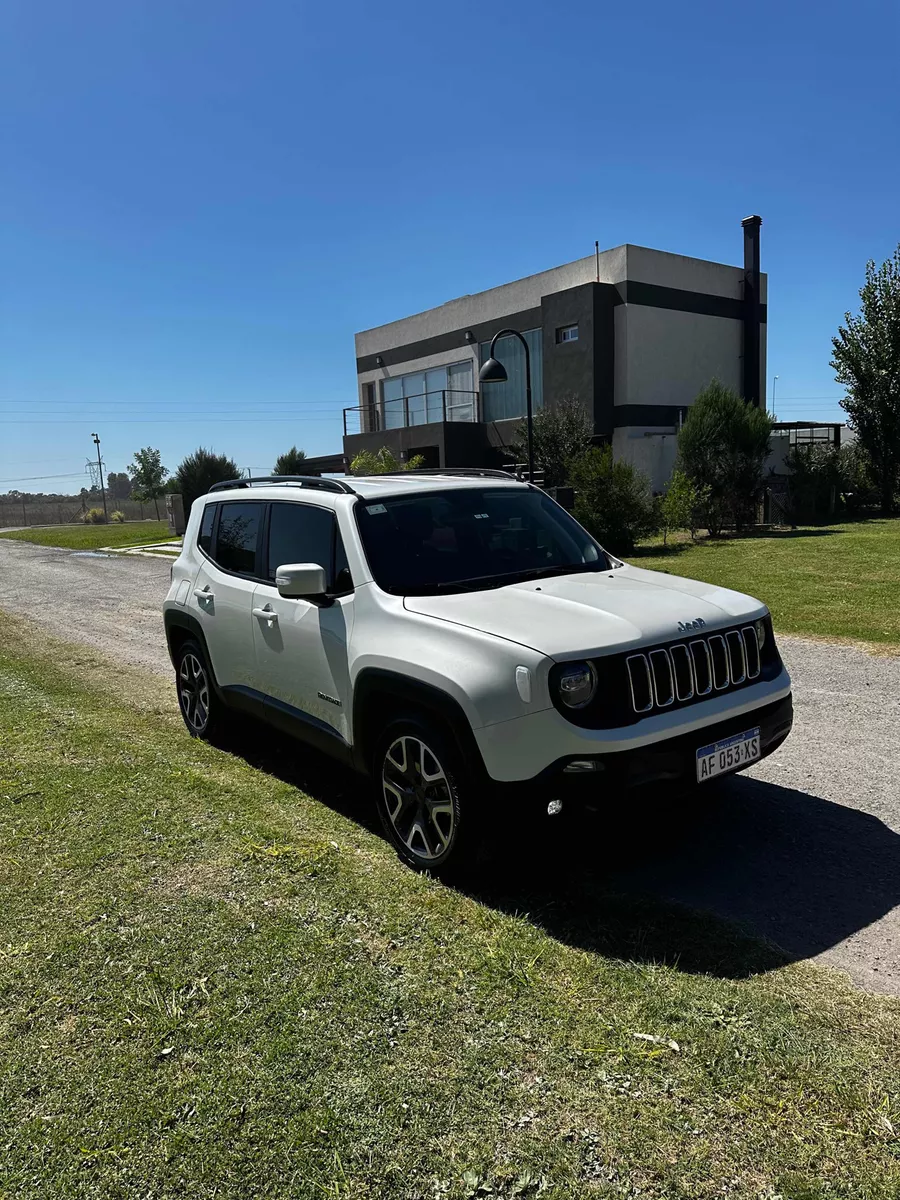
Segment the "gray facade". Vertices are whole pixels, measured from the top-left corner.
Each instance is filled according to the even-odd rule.
[[[357,334],[358,408],[346,410],[344,452],[349,459],[360,449],[387,446],[400,458],[420,451],[433,466],[500,465],[525,408],[518,342],[502,340],[496,353],[510,372],[510,384],[478,385],[478,371],[492,335],[507,326],[527,334],[532,351],[536,403],[551,406],[562,396],[577,395],[592,413],[597,440],[612,442],[614,453],[646,471],[655,490],[667,482],[674,459],[676,433],[688,405],[714,376],[744,395],[748,377],[743,361],[745,344],[759,350],[757,403],[765,404],[766,348],[766,276],[757,276],[755,289],[747,286],[744,269],[630,245],[626,245]]]

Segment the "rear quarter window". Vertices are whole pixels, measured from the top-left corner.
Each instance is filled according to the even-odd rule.
[[[198,536],[198,546],[207,556],[212,556],[212,535],[217,508],[217,504],[207,504],[203,511],[200,528]]]

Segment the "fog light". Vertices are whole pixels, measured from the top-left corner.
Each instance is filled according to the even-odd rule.
[[[564,773],[577,773],[596,772],[604,769],[604,764],[596,760],[574,760],[566,765],[563,770]]]
[[[547,814],[552,816],[559,814],[562,810],[563,804],[560,799],[552,799],[547,806]]]

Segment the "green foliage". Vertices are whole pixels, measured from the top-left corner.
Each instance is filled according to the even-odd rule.
[[[865,283],[860,291],[861,305],[859,315],[845,314],[846,326],[841,326],[832,341],[833,355],[831,362],[837,381],[847,386],[848,394],[841,403],[868,456],[885,514],[893,512],[900,483],[900,247],[899,243],[893,256],[877,268],[872,260],[867,263]]]
[[[764,411],[746,403],[731,389],[714,379],[697,397],[678,436],[678,466],[693,482],[698,489],[705,489],[701,516],[711,535],[718,535],[725,524],[734,523],[738,528],[751,521],[754,500],[762,481],[763,465],[768,452],[773,420]]]
[[[237,478],[242,474],[237,464],[225,455],[200,447],[181,462],[174,476],[183,499],[185,519],[187,517],[194,500],[208,492],[214,484]]]
[[[124,515],[120,510],[115,510],[110,515],[110,522],[120,524],[124,523],[125,519]]]
[[[592,446],[593,422],[587,410],[575,394],[561,397],[553,408],[545,407],[538,410],[533,417],[533,446],[535,467],[544,470],[544,487],[562,486],[566,483],[569,462]],[[527,463],[527,422],[522,422],[517,429],[510,447],[518,462]]]
[[[101,525],[107,523],[107,517],[102,508],[94,507],[85,512],[83,516],[83,521],[87,524]]]
[[[873,476],[872,467],[867,453],[858,440],[841,446],[840,459],[841,465],[840,470],[843,501],[848,513],[855,515],[866,509],[874,508],[879,502],[879,491]]]
[[[399,462],[386,446],[376,452],[365,450],[357,454],[351,462],[351,474],[356,475],[376,475],[418,469],[424,466],[424,457],[418,454],[405,462]]]
[[[136,452],[128,470],[131,476],[131,493],[135,499],[145,503],[154,502],[157,519],[159,515],[158,497],[163,494],[167,472],[167,468],[161,464],[161,453],[158,449],[147,447]]]
[[[878,490],[873,484],[868,456],[858,442],[841,447],[822,445],[796,446],[791,448],[786,462],[790,470],[789,487],[790,506],[793,519],[797,522],[823,520],[845,510],[851,514],[857,514],[867,508],[874,508],[878,503]]]
[[[660,499],[658,508],[659,524],[664,536],[665,545],[669,533],[685,530],[690,530],[692,538],[695,537],[701,514],[708,501],[708,487],[699,487],[682,469],[676,467],[666,490]]]
[[[616,554],[626,554],[632,551],[637,540],[649,535],[656,527],[655,509],[647,477],[629,463],[614,460],[611,445],[600,448],[591,448],[572,460],[569,466],[569,481],[576,491],[574,513],[576,519],[608,549]]]
[[[132,493],[132,482],[127,473],[123,472],[122,473],[110,472],[107,477],[107,489],[111,498],[115,500],[126,500],[130,498]]]
[[[306,456],[305,451],[293,445],[289,450],[278,457],[273,470],[273,475],[295,475],[304,473]]]

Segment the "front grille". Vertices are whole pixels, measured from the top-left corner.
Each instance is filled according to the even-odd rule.
[[[626,661],[633,711],[640,714],[669,707],[677,701],[683,703],[757,679],[762,671],[756,630],[752,625],[684,643],[629,655]]]

